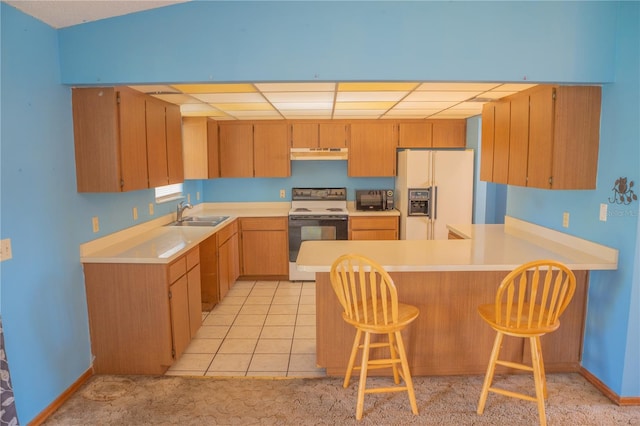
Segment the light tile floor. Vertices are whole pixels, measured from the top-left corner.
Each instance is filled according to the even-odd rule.
[[[237,281],[225,297],[211,312],[203,312],[203,325],[177,362],[167,371],[166,375],[215,376],[269,376],[310,377],[325,376],[325,370],[316,366],[315,312],[315,282],[265,281]]]

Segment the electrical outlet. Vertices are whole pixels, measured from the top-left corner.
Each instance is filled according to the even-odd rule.
[[[600,204],[599,216],[599,220],[605,222],[607,221],[608,208],[607,204],[603,203]]]
[[[11,241],[11,240],[7,238],[8,239],[2,239],[0,243],[0,261],[8,260],[12,258]]]
[[[570,216],[568,212],[564,212],[563,214],[563,218],[562,225],[563,227],[568,228],[569,226],[569,216]]]
[[[279,194],[280,196],[280,198],[285,198],[286,194],[285,189],[281,189]]]
[[[133,220],[137,220],[138,218],[138,212],[137,207],[133,207],[132,211],[133,219]]]
[[[200,193],[198,190],[196,193],[196,200],[198,200],[199,202],[200,198]]]
[[[187,203],[189,204],[191,203],[190,194],[189,192],[187,195]]]
[[[152,217],[154,214],[154,205],[153,203],[149,203],[149,213]]]
[[[92,218],[92,222],[93,232],[95,233],[99,232],[99,220],[97,216],[96,216]]]

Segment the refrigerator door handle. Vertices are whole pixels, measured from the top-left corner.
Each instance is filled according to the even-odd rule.
[[[433,211],[432,214],[432,219],[435,220],[437,219],[437,208],[438,208],[437,204],[438,192],[438,188],[437,186],[433,186],[432,191],[432,199],[433,197],[432,204]]]

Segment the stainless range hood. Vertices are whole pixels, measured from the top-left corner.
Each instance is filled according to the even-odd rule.
[[[290,155],[291,160],[348,160],[348,148],[291,148]]]

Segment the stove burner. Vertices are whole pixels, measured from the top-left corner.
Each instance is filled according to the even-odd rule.
[[[310,212],[311,210],[307,208],[297,208],[293,211],[298,212]]]
[[[328,211],[342,211],[345,209],[334,207],[336,208],[327,208]]]

